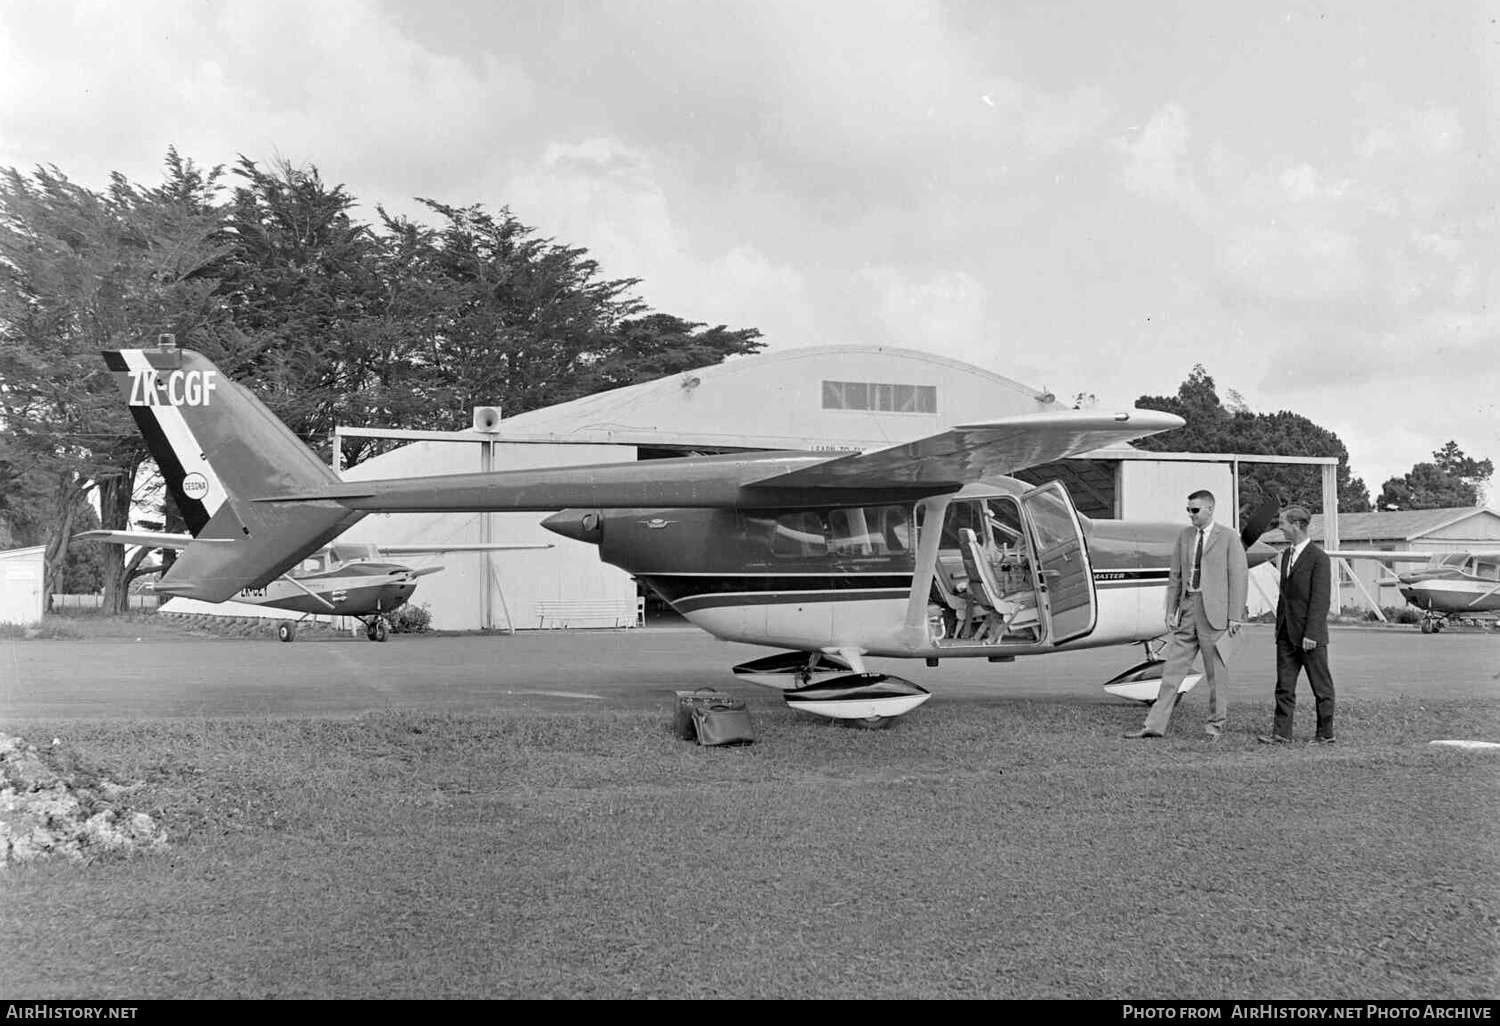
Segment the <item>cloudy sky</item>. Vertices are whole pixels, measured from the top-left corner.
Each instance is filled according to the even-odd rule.
[[[1470,455],[1500,457],[1500,1],[1199,3],[988,0],[316,0],[119,0],[0,0],[0,166],[56,165],[76,181],[97,186],[111,170],[153,184],[169,144],[204,166],[249,157],[314,165],[369,206],[417,215],[416,196],[511,211],[547,236],[589,249],[610,277],[641,277],[639,296],[656,309],[712,324],[760,328],[772,349],[867,342],[944,353],[1066,397],[1089,391],[1110,404],[1173,391],[1198,362],[1257,411],[1294,410],[1337,432],[1371,493],[1452,438]]]

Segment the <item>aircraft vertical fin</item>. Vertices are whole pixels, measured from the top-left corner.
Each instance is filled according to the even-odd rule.
[[[334,502],[288,503],[252,501],[269,492],[322,489],[339,484],[339,478],[249,391],[226,378],[205,356],[188,350],[168,348],[109,351],[102,355],[116,379],[139,429],[194,537],[233,544],[189,544],[157,586],[158,592],[221,602],[247,587],[262,587],[365,515]]]

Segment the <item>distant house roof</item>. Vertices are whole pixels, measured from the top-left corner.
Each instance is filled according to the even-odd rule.
[[[1458,507],[1420,510],[1355,513],[1340,513],[1338,518],[1340,543],[1346,546],[1355,541],[1393,540],[1416,541],[1434,532],[1475,517],[1492,517],[1500,520],[1500,513],[1484,507]],[[1314,514],[1309,530],[1311,538],[1323,539],[1323,515]],[[1272,542],[1281,540],[1280,530],[1273,528],[1263,536],[1263,541]]]

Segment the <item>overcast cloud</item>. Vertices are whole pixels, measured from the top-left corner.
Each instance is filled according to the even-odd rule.
[[[368,205],[417,215],[416,197],[510,209],[547,236],[589,249],[609,276],[642,278],[639,295],[654,308],[713,324],[760,328],[772,348],[873,342],[944,353],[1064,396],[1089,391],[1112,403],[1173,391],[1197,362],[1260,412],[1291,408],[1340,434],[1371,493],[1452,438],[1468,453],[1500,460],[1500,226],[1496,139],[1500,100],[1500,2],[1271,4],[899,2],[860,0],[610,0],[598,2],[105,2],[0,0],[0,166],[55,165],[83,184],[102,185],[111,170],[154,183],[169,144],[201,164],[283,158],[313,164]]]

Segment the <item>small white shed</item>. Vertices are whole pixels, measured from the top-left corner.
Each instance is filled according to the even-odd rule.
[[[0,623],[13,623],[27,625],[39,623],[43,617],[44,547],[35,547],[0,551]]]

